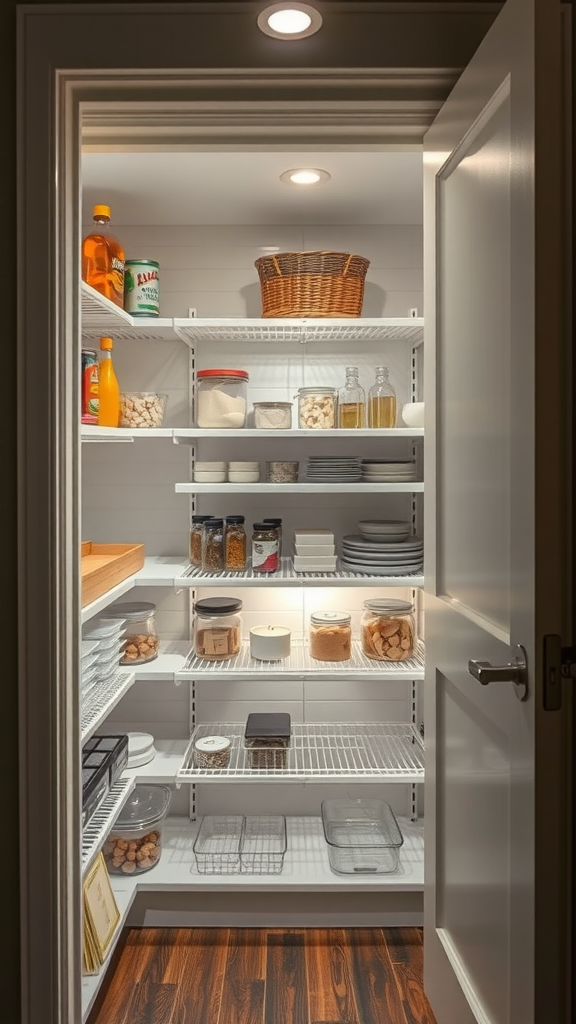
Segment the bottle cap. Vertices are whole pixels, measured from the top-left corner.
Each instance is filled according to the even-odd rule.
[[[106,217],[110,220],[111,212],[110,207],[106,205],[94,205],[93,210],[93,219],[99,218]]]
[[[111,351],[113,348],[113,339],[109,337],[100,337],[100,349],[106,351]]]

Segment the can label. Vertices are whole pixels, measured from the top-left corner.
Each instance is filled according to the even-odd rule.
[[[159,316],[159,263],[149,260],[127,260],[125,264],[124,287],[124,310],[133,316]]]
[[[82,359],[81,366],[81,422],[87,424],[97,424],[99,403],[98,396],[98,355],[96,351],[83,349],[81,355]]]
[[[274,572],[278,570],[279,566],[279,560],[278,539],[267,541],[252,541],[252,567],[254,571],[261,572]]]

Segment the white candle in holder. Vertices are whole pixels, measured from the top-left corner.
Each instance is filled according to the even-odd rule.
[[[273,625],[254,626],[250,630],[250,649],[251,657],[263,661],[276,661],[290,656],[291,632],[289,627]]]

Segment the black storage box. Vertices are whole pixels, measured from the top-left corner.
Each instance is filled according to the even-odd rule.
[[[249,767],[255,769],[286,769],[288,761],[288,749],[290,745],[291,733],[291,722],[289,713],[250,713],[247,719],[244,738],[244,746],[247,752],[247,762]]]

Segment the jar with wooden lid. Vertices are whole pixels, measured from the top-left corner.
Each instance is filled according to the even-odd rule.
[[[310,621],[310,655],[313,659],[323,661],[338,662],[350,660],[352,651],[351,615],[343,612],[319,611],[311,614]]]
[[[239,598],[206,598],[196,601],[194,605],[194,644],[196,657],[209,660],[229,660],[239,653],[241,645],[242,618],[241,614],[242,602]]]
[[[413,657],[416,645],[414,611],[414,605],[408,602],[382,599],[363,601],[363,615],[361,621],[361,640],[363,653],[372,660],[391,661],[402,661]]]
[[[202,540],[202,557],[201,562],[202,570],[206,572],[216,572],[224,570],[224,542],[223,519],[212,518],[206,520],[203,525]]]
[[[245,517],[241,515],[226,516],[226,524],[224,544],[225,552],[225,570],[233,572],[238,572],[245,571],[247,560],[245,523]]]
[[[202,544],[203,526],[206,521],[214,517],[209,514],[194,514],[191,518],[191,523],[189,549],[189,556],[191,565],[195,567],[201,567],[202,561]]]

